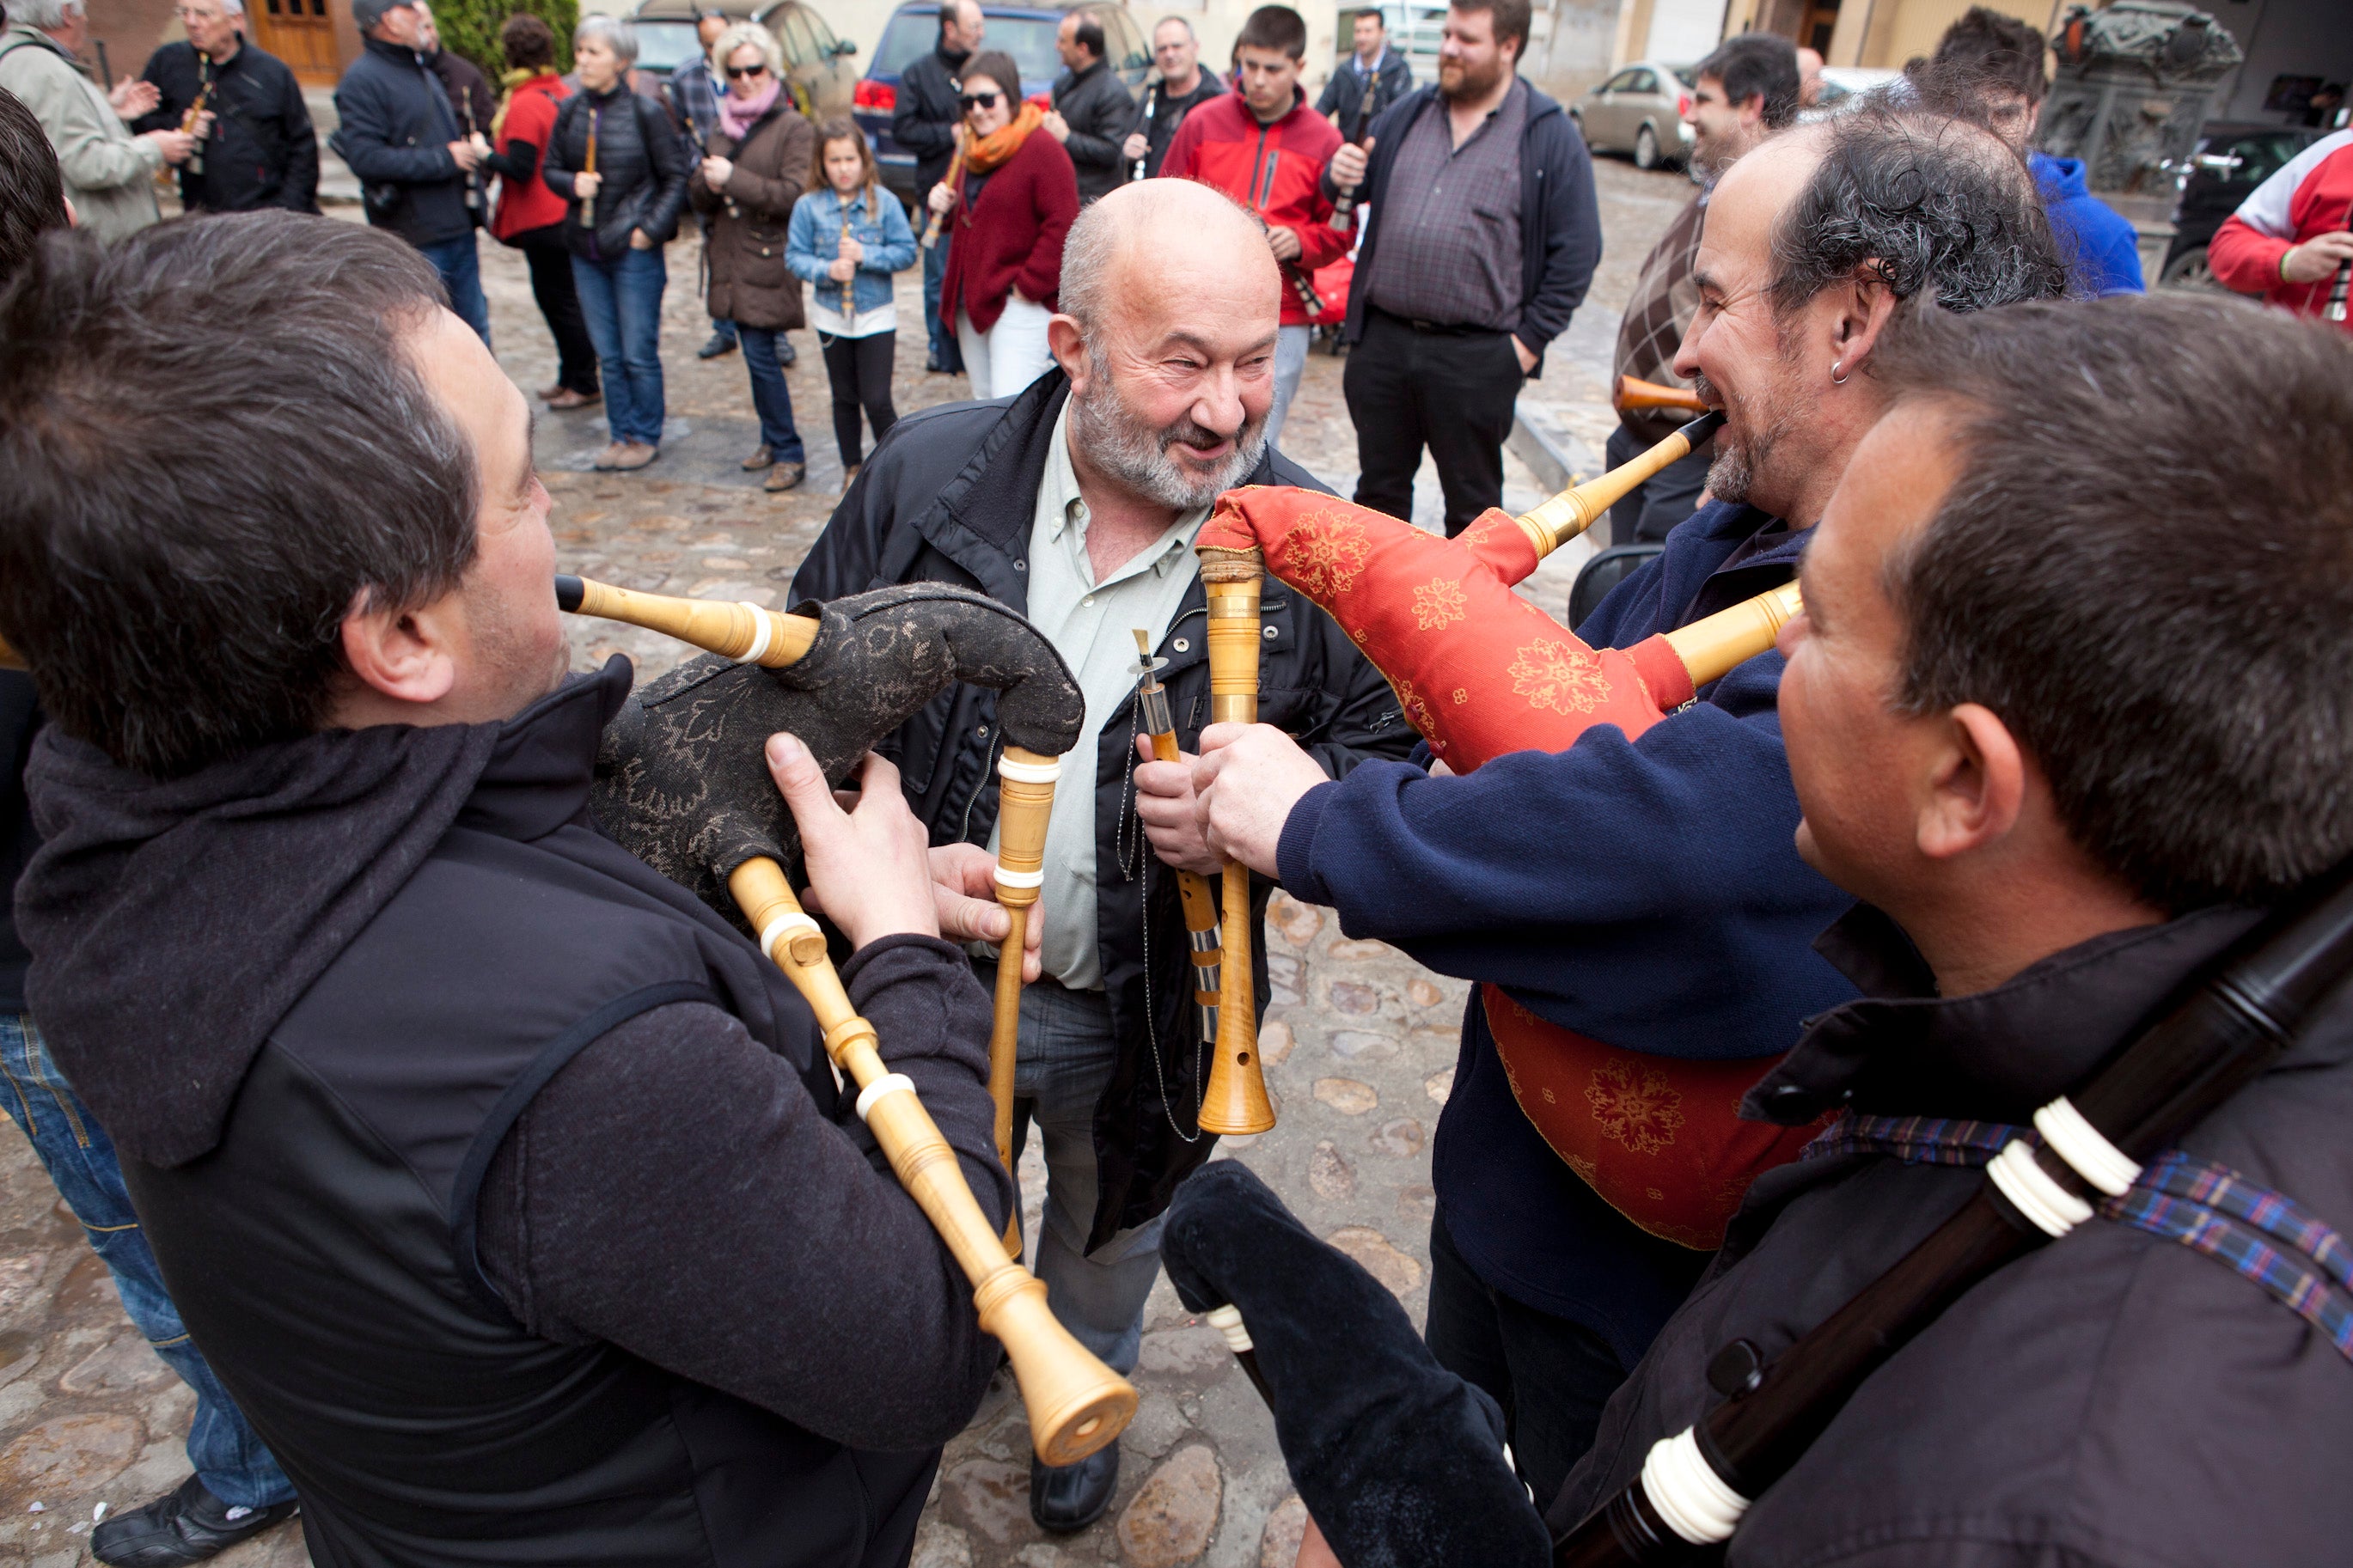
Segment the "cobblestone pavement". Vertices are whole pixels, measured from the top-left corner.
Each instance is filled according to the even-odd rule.
[[[1218,1155],[1247,1160],[1305,1219],[1393,1289],[1418,1322],[1427,1306],[1430,1136],[1451,1079],[1464,985],[1432,974],[1382,943],[1346,939],[1331,912],[1277,897],[1266,933],[1277,990],[1262,1045],[1281,1124],[1261,1138],[1226,1140]],[[1094,1563],[1287,1568],[1304,1517],[1286,1479],[1266,1412],[1212,1331],[1185,1314],[1164,1280],[1151,1299],[1137,1380],[1144,1402],[1123,1440],[1123,1479],[1113,1510],[1092,1530],[1057,1542],[1037,1532],[1027,1516],[1028,1432],[1018,1401],[1001,1385],[946,1454],[915,1554],[920,1568],[1053,1568]],[[0,1561],[58,1568],[83,1559],[93,1510],[135,1508],[179,1482],[192,1396],[130,1328],[109,1279],[21,1137],[0,1133]],[[664,338],[670,422],[660,462],[636,477],[594,475],[586,462],[606,438],[599,411],[542,416],[536,447],[558,504],[554,521],[563,564],[630,587],[776,604],[839,496],[824,372],[809,332],[794,334],[801,359],[787,375],[810,466],[803,489],[773,498],[736,465],[756,442],[740,353],[703,363],[691,355],[709,331],[692,289],[697,252],[691,242],[672,247]],[[1606,389],[1617,318],[1647,247],[1689,195],[1685,181],[1606,160],[1598,164],[1607,246],[1589,300],[1523,400],[1583,447],[1586,473],[1612,426]],[[1341,360],[1316,353],[1293,412],[1284,447],[1344,494],[1354,483],[1356,446],[1340,390]],[[487,241],[480,248],[502,364],[528,390],[553,381],[554,362],[518,256]],[[679,649],[653,635],[584,621],[574,631],[581,668],[625,651],[650,676],[675,660]],[[901,332],[895,398],[902,412],[962,396],[963,379],[924,374],[920,330]],[[308,1562],[298,1526],[287,1525],[216,1560],[226,1568],[294,1568]],[[1561,551],[1525,589],[1557,615],[1583,550]],[[1506,505],[1520,510],[1542,498],[1530,473],[1508,458]],[[1427,467],[1417,490],[1417,521],[1435,527],[1440,500]],[[1034,1141],[1025,1181],[1033,1235],[1044,1181]],[[911,273],[901,289],[902,321],[920,322]]]

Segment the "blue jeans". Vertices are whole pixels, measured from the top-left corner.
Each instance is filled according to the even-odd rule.
[[[228,1507],[263,1508],[292,1499],[295,1490],[193,1342],[169,1295],[129,1198],[114,1147],[56,1066],[31,1018],[0,1013],[0,1075],[5,1075],[7,1112],[20,1127],[113,1278],[127,1314],[158,1354],[195,1392],[197,1403],[186,1445],[188,1459],[203,1485]]]
[[[470,231],[462,237],[418,247],[421,254],[436,268],[448,294],[450,308],[489,345],[491,342],[491,328],[487,302],[481,287],[475,235]]]
[[[960,351],[953,322],[944,322],[940,316],[939,304],[949,248],[949,237],[944,228],[939,244],[923,250],[924,317],[930,359],[953,373],[963,369]]]
[[[575,255],[571,262],[583,317],[598,358],[612,441],[659,446],[666,410],[662,371],[659,355],[660,310],[668,276],[662,250],[659,247],[625,250],[618,258],[592,261]]]
[[[1017,1167],[1033,1120],[1043,1136],[1048,1190],[1041,1231],[1037,1238],[1035,1273],[1047,1284],[1049,1306],[1071,1334],[1114,1370],[1128,1374],[1138,1362],[1144,1309],[1161,1266],[1158,1248],[1165,1215],[1116,1234],[1092,1256],[1084,1250],[1099,1196],[1093,1128],[1095,1108],[1117,1062],[1118,1048],[1104,993],[1071,991],[1046,979],[1023,989],[1016,1070],[1013,1144]],[[985,983],[993,985],[992,966],[976,964]]]
[[[752,397],[760,427],[761,440],[776,462],[806,462],[805,447],[794,426],[790,396],[776,347],[784,332],[738,323],[735,327],[750,380]]]

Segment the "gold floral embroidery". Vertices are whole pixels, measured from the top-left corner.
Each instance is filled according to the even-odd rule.
[[[1541,637],[1517,651],[1507,671],[1514,679],[1514,693],[1528,697],[1532,707],[1547,708],[1563,714],[1590,712],[1610,695],[1611,684],[1603,674],[1598,655],[1573,641]]]
[[[1461,705],[1467,703],[1468,697],[1467,689],[1458,688],[1451,692],[1452,701],[1457,705]]]
[[[1391,681],[1405,717],[1418,731],[1431,741],[1433,755],[1440,750],[1442,744],[1435,739],[1436,728],[1434,719],[1426,701],[1408,679],[1398,679]]]
[[[1653,1154],[1670,1146],[1685,1119],[1680,1109],[1682,1095],[1662,1073],[1644,1068],[1638,1081],[1633,1066],[1615,1061],[1597,1068],[1584,1093],[1603,1134],[1638,1154]]]
[[[1293,530],[1284,543],[1282,577],[1318,604],[1347,591],[1368,560],[1370,550],[1368,536],[1363,524],[1327,513],[1319,513]]]
[[[1426,631],[1441,628],[1466,616],[1467,599],[1460,582],[1435,578],[1430,584],[1413,589],[1413,610],[1419,628]]]

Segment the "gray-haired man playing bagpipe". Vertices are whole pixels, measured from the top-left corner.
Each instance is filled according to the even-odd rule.
[[[1729,1564],[2237,1564],[2336,1561],[2353,1522],[2339,1458],[2353,1440],[2353,1256],[2333,1226],[2353,1220],[2353,1167],[2341,1131],[2353,1109],[2353,916],[2342,870],[2352,849],[2353,447],[2314,436],[2353,423],[2353,364],[2321,330],[2227,301],[2165,297],[1910,315],[1874,365],[1894,402],[1855,452],[1805,559],[1779,700],[1806,859],[1861,900],[1820,944],[1865,995],[1819,1018],[1745,1101],[1750,1117],[1827,1128],[1801,1159],[1755,1182],[1716,1262],[1605,1411],[1597,1445],[1556,1497],[1525,1501],[1500,1449],[1500,1412],[1429,1360],[1395,1300],[1298,1226],[1237,1163],[1210,1166],[1178,1194],[1163,1248],[1188,1306],[1237,1306],[1293,1474],[1317,1525],[1301,1563],[1522,1564],[1581,1563],[1693,1561],[1725,1539]],[[2180,1108],[2159,1141],[2110,1116],[2132,1094]],[[1973,1235],[1973,1258],[1935,1250]],[[1214,784],[1201,806],[1219,841]]]

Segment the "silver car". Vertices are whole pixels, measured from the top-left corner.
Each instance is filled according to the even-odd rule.
[[[1686,162],[1694,133],[1686,119],[1694,104],[1694,68],[1640,60],[1624,67],[1580,97],[1568,110],[1591,150],[1630,153],[1637,166],[1649,171],[1669,161]]]

